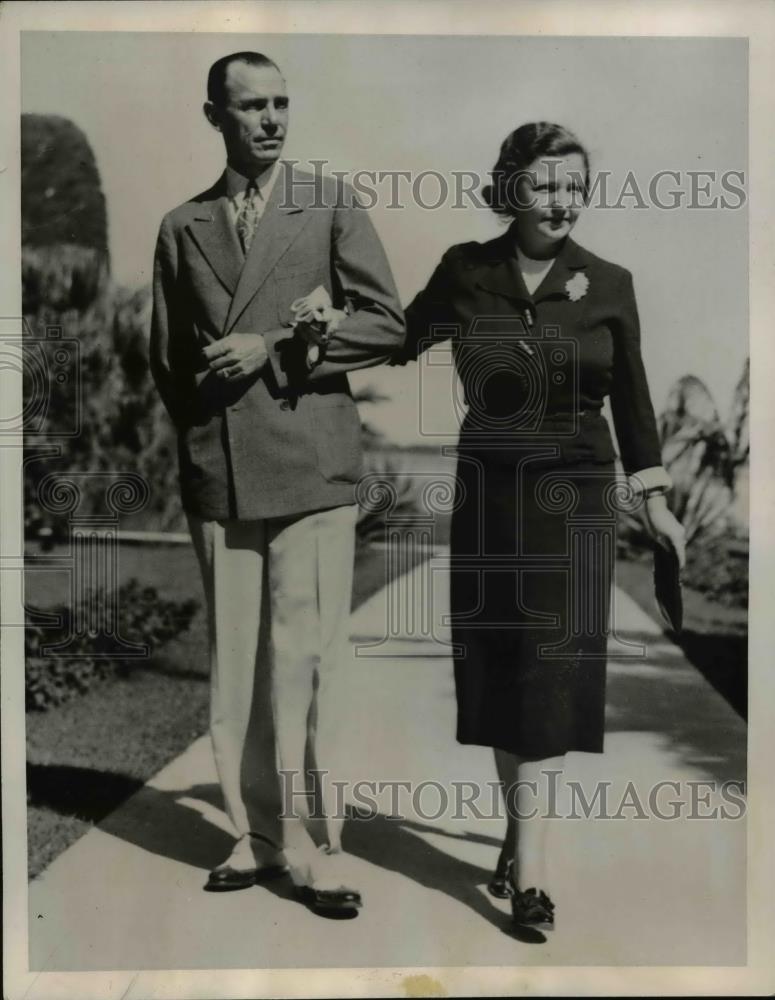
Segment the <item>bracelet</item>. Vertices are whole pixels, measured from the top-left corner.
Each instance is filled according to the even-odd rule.
[[[647,488],[644,492],[644,498],[648,500],[649,499],[654,496],[664,496],[668,491],[668,487],[664,486],[652,486],[654,487]]]

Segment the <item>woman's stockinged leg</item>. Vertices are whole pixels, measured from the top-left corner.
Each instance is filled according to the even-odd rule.
[[[499,861],[499,869],[510,856],[512,863],[512,876],[515,887],[522,889],[534,887],[551,893],[553,875],[548,842],[552,816],[557,817],[556,794],[564,766],[564,755],[537,760],[524,758],[495,748],[496,769],[503,788],[507,819],[507,829]]]
[[[495,762],[502,793],[501,797],[505,807],[507,825],[505,837],[502,843],[496,868],[489,885],[489,890],[492,895],[502,898],[511,894],[511,871],[516,850],[517,825],[513,810],[508,808],[508,791],[516,781],[518,759],[511,754],[494,748]]]

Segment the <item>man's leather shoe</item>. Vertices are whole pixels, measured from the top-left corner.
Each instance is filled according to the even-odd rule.
[[[359,892],[355,890],[342,888],[334,890],[317,889],[307,886],[297,886],[295,890],[298,898],[318,913],[322,915],[343,916],[350,915],[355,916],[362,905],[362,898]]]
[[[349,860],[338,847],[334,849],[326,845],[319,845],[315,853],[285,849],[285,857],[289,864],[291,878],[294,884],[296,898],[320,915],[336,917],[355,917],[362,904],[361,894],[350,886]]]
[[[227,859],[210,872],[208,881],[204,887],[206,891],[231,891],[249,888],[254,885],[282,875],[289,871],[282,854],[273,842],[261,834],[255,833],[247,833],[239,837]]]
[[[215,892],[241,890],[281,876],[287,873],[287,867],[280,865],[271,865],[256,869],[235,869],[227,864],[218,867],[210,872],[208,880],[204,887],[205,891]]]

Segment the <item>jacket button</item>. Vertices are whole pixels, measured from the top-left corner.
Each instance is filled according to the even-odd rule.
[[[290,404],[288,400],[283,400],[280,404],[280,409],[284,410],[288,410],[290,408]]]

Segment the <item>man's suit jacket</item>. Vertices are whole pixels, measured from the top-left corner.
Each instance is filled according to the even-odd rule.
[[[247,520],[288,515],[352,503],[361,465],[360,423],[345,372],[387,361],[404,341],[403,316],[388,262],[370,221],[345,184],[283,164],[246,259],[229,213],[224,176],[213,187],[171,211],[162,221],[156,249],[150,360],[155,381],[178,431],[180,482],[184,509],[203,518]],[[302,346],[289,328],[276,332],[291,321],[291,303],[320,285],[327,289],[335,306],[350,309],[313,371],[307,371]],[[231,384],[210,372],[201,351],[207,344],[234,331],[265,334],[269,360],[260,373]]]
[[[661,465],[659,437],[640,350],[639,320],[630,272],[589,252],[568,238],[547,275],[532,295],[526,289],[516,257],[513,231],[488,242],[460,244],[446,252],[428,283],[406,310],[407,338],[398,360],[408,361],[435,342],[453,339],[457,367],[470,407],[461,431],[460,446],[509,460],[509,445],[553,445],[560,463],[612,462],[616,455],[606,421],[600,413],[605,397],[609,395],[623,466],[628,474],[648,469],[661,482],[670,482]],[[556,415],[586,412],[575,426]],[[568,282],[574,290],[587,287],[575,301],[569,296]],[[524,421],[524,415],[535,410],[536,421]],[[516,414],[512,422],[519,432],[510,431],[509,414]]]

